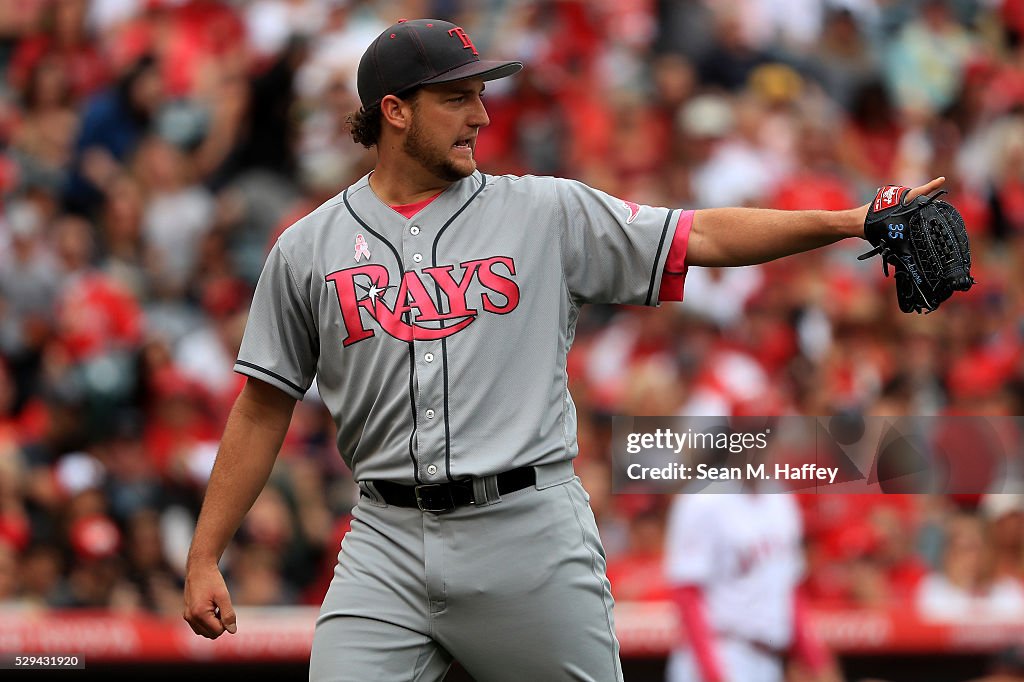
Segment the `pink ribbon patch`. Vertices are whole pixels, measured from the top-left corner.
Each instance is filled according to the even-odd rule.
[[[370,252],[366,240],[362,234],[357,234],[355,238],[355,259],[357,263],[361,257],[365,257],[368,261],[370,258]]]

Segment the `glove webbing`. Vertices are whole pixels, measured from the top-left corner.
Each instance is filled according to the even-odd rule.
[[[941,272],[928,274],[933,281],[941,282],[951,290],[967,290],[975,281],[964,269],[964,264],[972,261],[968,244],[948,233],[948,228],[932,216],[927,225],[928,233],[932,238],[926,241],[932,247],[929,251],[934,257],[934,264],[940,268]],[[958,223],[961,231],[965,229],[959,215],[944,204],[934,206],[947,223]]]

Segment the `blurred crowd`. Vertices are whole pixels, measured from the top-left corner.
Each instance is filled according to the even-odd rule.
[[[693,208],[727,205],[835,209],[864,204],[881,183],[919,184],[939,174],[967,220],[977,285],[930,316],[903,316],[876,260],[856,261],[865,244],[843,244],[763,266],[689,270],[683,303],[647,309],[594,307],[581,316],[569,369],[580,422],[579,473],[591,495],[609,556],[609,572],[617,599],[662,598],[661,555],[667,498],[610,494],[609,421],[614,414],[1024,415],[1023,325],[1024,205],[1024,0],[413,0],[384,3],[350,0],[20,0],[0,3],[0,541],[0,608],[99,608],[180,614],[184,558],[225,417],[244,380],[231,371],[255,282],[269,247],[288,225],[368,171],[375,158],[347,135],[346,116],[357,107],[354,69],[364,48],[385,27],[400,17],[441,16],[464,26],[483,53],[526,62],[522,75],[487,86],[490,128],[481,135],[477,157],[486,173],[564,174],[634,202]],[[933,618],[1024,614],[1024,504],[1017,496],[887,496],[803,497],[809,594],[817,603],[847,606],[914,605]],[[235,605],[319,604],[358,492],[335,450],[333,424],[314,391],[299,405],[275,471],[224,558]]]

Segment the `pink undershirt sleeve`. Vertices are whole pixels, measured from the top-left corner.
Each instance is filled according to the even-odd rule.
[[[722,666],[714,642],[714,637],[707,619],[703,595],[699,586],[693,585],[684,585],[673,590],[673,598],[677,606],[688,641],[698,665],[702,682],[721,682],[725,679]]]
[[[681,211],[676,226],[663,274],[659,295],[659,301],[681,301],[683,297],[683,288],[687,267],[685,261],[688,241],[693,221],[694,211]]]

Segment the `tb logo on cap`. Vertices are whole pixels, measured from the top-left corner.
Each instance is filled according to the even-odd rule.
[[[449,30],[448,33],[451,37],[453,35],[457,37],[461,40],[463,48],[472,50],[473,56],[478,56],[478,52],[471,40],[462,27],[456,27]]]

